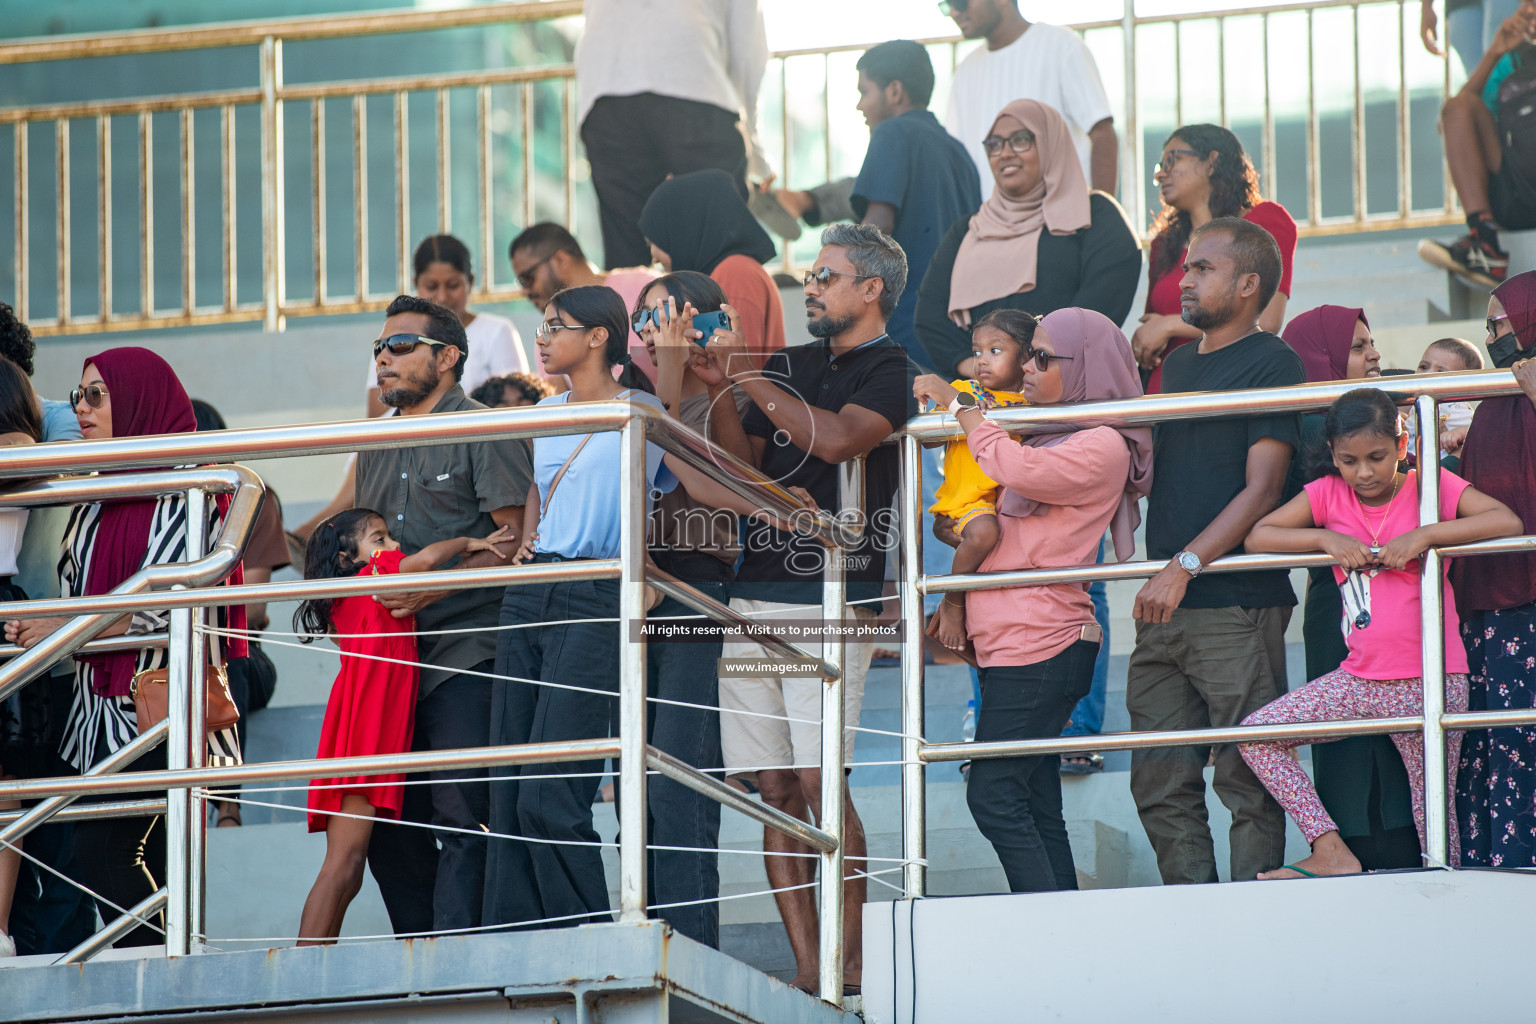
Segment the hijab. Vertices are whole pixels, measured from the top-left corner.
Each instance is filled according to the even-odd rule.
[[[951,277],[948,310],[951,319],[960,327],[970,327],[970,309],[989,301],[1035,288],[1040,232],[1065,236],[1087,228],[1091,221],[1089,191],[1068,125],[1055,108],[1033,100],[1017,100],[1006,105],[997,117],[1012,116],[1035,136],[1035,150],[1042,178],[1025,197],[1013,200],[996,187],[972,219],[957,253]]]
[[[1369,324],[1362,309],[1330,305],[1324,305],[1299,314],[1289,322],[1282,333],[1283,339],[1303,361],[1308,383],[1346,380],[1356,321]]]
[[[1536,406],[1523,394],[1482,400],[1475,414],[1463,448],[1460,474],[1479,490],[1506,504],[1521,518],[1527,533],[1536,530]],[[1448,574],[1454,589],[1458,611],[1464,619],[1479,611],[1506,610],[1536,601],[1536,554],[1512,553],[1493,556],[1451,559]],[[1508,315],[1522,352],[1536,346],[1536,272],[1526,272],[1508,279],[1493,291]]]
[[[192,403],[172,368],[158,355],[144,348],[123,347],[106,350],[85,360],[86,365],[94,364],[111,397],[112,433],[114,438],[195,432],[197,425]],[[90,549],[84,595],[108,594],[144,567],[157,502],[153,500],[104,502]],[[101,696],[127,696],[137,663],[137,651],[76,656],[94,668],[93,689]],[[231,656],[242,656],[243,641],[231,642]],[[219,497],[221,511],[227,509],[228,496]],[[230,616],[243,620],[243,606]],[[239,583],[239,568],[232,579]]]
[[[671,257],[673,272],[687,270],[709,274],[727,257],[742,253],[764,264],[774,257],[776,250],[769,236],[753,216],[732,177],[723,170],[711,169],[680,175],[662,182],[646,202],[638,221],[642,234]]]
[[[1039,323],[1052,342],[1060,361],[1063,390],[1061,405],[1143,396],[1143,391],[1129,343],[1122,332],[1107,317],[1095,311],[1069,307],[1049,314]],[[1022,442],[1032,447],[1053,447],[1066,441],[1081,429],[1101,425],[1112,426],[1124,439],[1131,455],[1126,487],[1110,524],[1116,559],[1123,561],[1134,555],[1134,532],[1141,520],[1137,501],[1150,493],[1153,463],[1151,427],[1120,426],[1109,421],[1079,425],[1076,430],[1028,434]],[[1019,517],[1045,513],[1041,503],[1004,490],[998,512]]]
[[[1489,351],[1495,367],[1508,367],[1519,357],[1535,355],[1536,343],[1536,271],[1528,271],[1508,279],[1493,290],[1492,295],[1497,298],[1507,314],[1518,345],[1518,350],[1511,350],[1508,343],[1490,345]],[[1500,352],[1494,353],[1494,346],[1501,348]]]

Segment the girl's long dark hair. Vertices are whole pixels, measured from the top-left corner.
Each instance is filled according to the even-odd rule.
[[[43,434],[41,410],[31,381],[21,367],[11,360],[0,355],[0,433],[19,433],[28,436],[35,442],[41,442]]]
[[[439,262],[447,263],[467,278],[473,278],[472,263],[470,252],[465,244],[454,236],[445,234],[440,234],[428,237],[419,244],[413,255],[413,280],[422,276],[432,263]]]
[[[629,353],[630,323],[623,301],[613,289],[601,285],[571,287],[556,293],[548,304],[587,328],[604,327],[607,331],[605,355],[608,366],[623,364],[623,370],[617,381],[623,388],[634,388],[654,395],[655,389],[648,377],[632,363]]]
[[[1306,454],[1307,478],[1315,479],[1325,475],[1342,475],[1333,460],[1332,447],[1337,441],[1367,432],[1395,442],[1403,435],[1395,397],[1376,388],[1359,388],[1347,392],[1334,402],[1327,412],[1322,437]]]
[[[1204,161],[1214,151],[1216,158],[1211,175],[1208,205],[1212,218],[1239,217],[1262,201],[1258,185],[1258,175],[1237,137],[1228,129],[1212,124],[1193,124],[1180,127],[1171,134],[1164,146],[1176,139],[1181,140]],[[1159,280],[1180,261],[1187,246],[1192,229],[1191,215],[1165,204],[1153,223],[1152,233],[1156,241],[1152,252],[1151,281]]]
[[[340,578],[354,575],[368,558],[359,548],[359,537],[373,518],[383,519],[381,513],[367,508],[353,508],[337,513],[320,524],[311,536],[306,549],[304,575],[306,579]],[[331,633],[333,598],[317,598],[303,601],[293,615],[294,631],[303,634],[300,641],[309,644],[316,636]]]

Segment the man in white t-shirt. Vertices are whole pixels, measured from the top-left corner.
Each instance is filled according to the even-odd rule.
[[[1086,176],[1092,188],[1116,194],[1118,145],[1108,100],[1093,56],[1075,32],[1058,26],[1025,21],[1018,9],[1017,0],[950,0],[940,6],[967,39],[985,39],[986,45],[967,55],[954,72],[944,125],[964,145],[978,166],[984,198],[992,192],[993,178],[982,144],[1001,109],[1016,99],[1032,99],[1055,107],[1068,123]]]

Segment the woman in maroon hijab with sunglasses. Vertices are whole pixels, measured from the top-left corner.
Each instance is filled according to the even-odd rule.
[[[1462,448],[1461,475],[1483,492],[1508,505],[1522,520],[1525,535],[1536,533],[1536,271],[1510,277],[1493,291],[1489,301],[1487,347],[1495,367],[1511,369],[1524,394],[1484,400],[1478,407]],[[1449,571],[1470,668],[1469,712],[1536,706],[1536,554],[1505,554],[1451,560]],[[1463,740],[1456,799],[1464,866],[1536,868],[1536,727],[1514,726],[1468,730]]]
[[[65,598],[108,593],[145,567],[187,561],[188,518],[185,493],[146,500],[99,503],[74,507],[66,530],[60,564],[61,591]],[[111,349],[89,359],[71,399],[85,440],[193,432],[197,426],[191,401],[171,367],[159,356],[141,347]],[[60,755],[83,773],[137,737],[138,727],[130,686],[136,673],[166,667],[169,653],[163,646],[76,657],[74,697],[65,726]],[[120,907],[131,907],[161,887],[164,854],[146,853],[146,847],[164,847],[156,816],[77,822],[73,841],[78,880]],[[101,636],[157,633],[166,630],[170,614],[163,610],[140,610],[108,627]],[[29,648],[69,620],[37,618],[5,623],[6,639]],[[209,735],[209,765],[240,763],[240,754],[233,727]],[[218,641],[210,636],[209,658],[244,657],[245,640]],[[120,946],[154,945],[162,940],[150,927],[142,925],[116,943]],[[135,770],[165,769],[166,755],[163,745],[134,761]],[[211,536],[221,525],[228,500],[210,503],[204,536]],[[243,607],[217,610],[220,625],[244,629]],[[103,902],[100,908],[104,920],[114,920],[119,912]],[[238,567],[230,582],[240,582]]]

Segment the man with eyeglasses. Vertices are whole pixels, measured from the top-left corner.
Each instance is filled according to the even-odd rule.
[[[580,286],[603,285],[616,291],[628,309],[633,309],[639,297],[657,275],[648,267],[633,267],[603,271],[590,262],[576,238],[564,226],[551,222],[540,222],[529,227],[514,238],[509,247],[509,257],[514,273],[526,299],[541,313],[551,297],[563,289]],[[632,360],[654,381],[657,373],[643,342],[632,329],[629,339],[629,349]]]
[[[753,401],[742,420],[758,468],[784,486],[803,486],[822,510],[859,513],[865,522],[862,540],[842,550],[847,583],[846,627],[873,623],[883,586],[886,554],[899,539],[890,514],[899,475],[896,449],[879,445],[914,412],[912,365],[902,348],[891,340],[884,327],[908,278],[902,249],[875,226],[838,224],[822,233],[823,247],[804,286],[808,330],[818,340],[774,353],[760,372],[740,336],[717,334],[705,348],[715,366]],[[764,803],[804,820],[820,820],[821,677],[754,672],[720,680],[722,750],[728,775],[755,777]],[[783,622],[810,632],[785,637],[818,652],[826,550],[817,542],[746,519],[743,554],[729,605],[753,622]],[[767,868],[798,968],[793,984],[810,992],[817,986],[817,921],[813,892],[814,860],[773,854],[810,852],[775,829],[764,829]],[[862,826],[851,801],[846,805],[845,990],[858,991],[862,970],[861,923],[866,884],[855,875],[867,854]],[[874,637],[848,636],[844,663],[845,757],[850,759]],[[839,467],[867,454],[864,507],[840,510]],[[722,656],[760,663],[777,658],[755,642],[727,639]]]
[[[529,448],[526,441],[495,441],[372,450],[358,453],[355,505],[379,511],[406,554],[442,539],[461,536],[485,537],[502,525],[521,531],[524,502],[533,478]],[[475,927],[480,924],[487,840],[474,836],[490,818],[486,782],[456,781],[484,777],[484,769],[429,772],[435,786],[407,786],[402,820],[444,826],[443,832],[381,823],[373,829],[368,860],[396,933]],[[416,709],[413,750],[444,750],[488,745],[492,682],[483,674],[493,670],[500,607],[505,587],[387,595],[376,598],[399,618],[415,613],[421,674]],[[459,383],[469,348],[463,327],[455,313],[423,298],[401,295],[392,302],[373,350],[381,398],[402,417],[485,409],[465,395]],[[491,551],[462,558],[454,567],[482,567],[508,564]],[[473,632],[439,632],[487,627]]]
[[[999,111],[1016,99],[1033,99],[1057,109],[1068,123],[1089,187],[1114,195],[1118,184],[1118,144],[1108,100],[1092,53],[1075,33],[1062,27],[1024,20],[1015,0],[945,0],[938,5],[942,13],[954,20],[965,39],[985,39],[986,45],[971,52],[955,70],[944,125],[967,149],[978,168],[983,196],[990,195],[993,180],[981,145]]]

